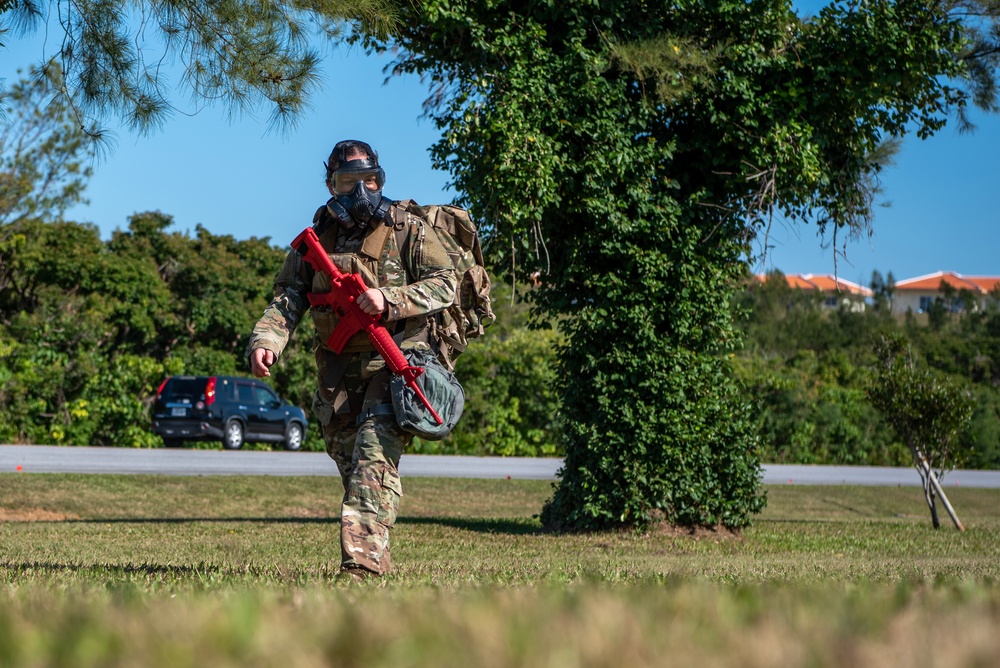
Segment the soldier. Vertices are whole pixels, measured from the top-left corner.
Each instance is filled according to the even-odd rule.
[[[433,229],[381,194],[385,179],[377,154],[367,143],[351,140],[337,143],[325,164],[327,186],[332,197],[315,214],[313,224],[322,245],[341,271],[360,274],[369,288],[355,302],[370,315],[382,314],[383,322],[402,348],[431,348],[428,316],[445,308],[453,302],[457,281],[454,267]],[[317,332],[315,355],[318,371],[318,386],[312,409],[320,422],[327,451],[338,467],[345,489],[341,513],[341,573],[358,579],[390,571],[389,531],[395,523],[402,489],[397,465],[404,448],[413,436],[398,427],[391,405],[389,370],[362,331],[351,338],[339,356],[323,345],[338,322],[337,313],[323,306],[310,310]],[[289,253],[275,281],[273,299],[254,328],[246,352],[252,374],[266,377],[309,307],[307,292],[328,292],[331,284],[325,275],[314,271],[294,250]]]

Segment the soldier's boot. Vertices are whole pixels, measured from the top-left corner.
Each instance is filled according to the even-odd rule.
[[[381,461],[357,460],[350,476],[342,507],[341,522],[342,569],[362,568],[375,574],[383,575],[389,572],[391,561],[389,550],[389,531],[394,525],[398,510],[401,489],[398,474],[391,464]]]
[[[379,575],[359,566],[342,566],[337,576],[337,581],[342,581],[358,583],[364,582],[368,580],[379,578]]]

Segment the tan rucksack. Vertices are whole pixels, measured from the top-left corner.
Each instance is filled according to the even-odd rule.
[[[495,320],[490,298],[490,280],[484,264],[480,242],[476,228],[467,211],[459,207],[448,205],[436,205],[420,206],[410,199],[398,202],[393,212],[405,212],[422,219],[433,228],[455,266],[459,281],[454,303],[432,319],[432,336],[437,340],[441,362],[450,369],[454,369],[454,359],[465,350],[469,339],[479,338]]]

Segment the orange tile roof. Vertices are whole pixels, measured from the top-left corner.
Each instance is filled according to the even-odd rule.
[[[790,287],[798,289],[818,289],[818,286],[811,282],[801,275],[795,274],[785,276],[787,282]]]
[[[895,286],[896,290],[929,291],[938,291],[942,282],[958,290],[968,290],[982,294],[989,293],[1000,284],[1000,277],[966,277],[954,272],[939,271],[934,273],[896,282]]]
[[[873,295],[872,291],[865,287],[843,279],[838,279],[832,275],[800,274],[789,274],[784,276],[788,286],[794,289],[811,289],[826,292],[844,292],[865,297]],[[757,274],[755,277],[758,282],[764,283],[768,280],[769,274]]]
[[[937,292],[942,281],[958,290],[969,290],[982,294],[987,294],[1000,289],[1000,276],[964,276],[955,272],[938,271],[932,274],[897,281],[895,285],[896,289],[926,292]],[[873,296],[873,291],[866,287],[830,274],[789,274],[784,276],[789,287],[796,289],[813,289],[829,293],[840,292],[866,297]],[[765,283],[770,275],[757,273],[754,278],[761,283]]]
[[[853,295],[868,296],[872,296],[872,290],[863,286],[829,274],[823,275],[806,274],[808,275],[802,276],[819,289],[825,292],[845,292]]]
[[[811,283],[798,274],[792,274],[783,276],[789,287],[801,289],[816,289],[816,286]],[[756,274],[754,278],[758,283],[765,284],[772,275],[770,274]]]
[[[1000,277],[990,277],[982,276],[974,277],[970,276],[964,278],[980,287],[984,292],[989,293],[1000,288]]]

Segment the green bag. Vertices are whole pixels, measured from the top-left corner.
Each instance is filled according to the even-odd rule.
[[[390,383],[390,394],[397,421],[402,429],[426,440],[440,440],[449,434],[458,422],[464,409],[465,395],[464,390],[454,374],[442,365],[433,351],[411,349],[402,351],[409,364],[425,370],[417,379],[417,384],[444,422],[439,425],[412,389],[405,382],[402,376],[394,375]]]

